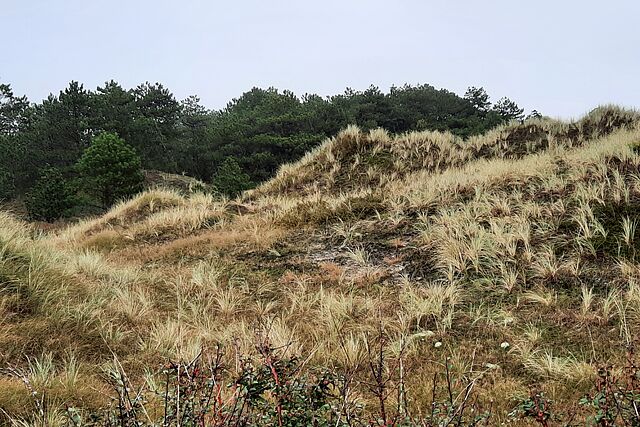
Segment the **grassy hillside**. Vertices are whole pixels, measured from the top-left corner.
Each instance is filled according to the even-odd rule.
[[[350,126],[297,163],[283,167],[275,178],[236,200],[218,200],[203,194],[184,196],[169,190],[152,190],[117,206],[104,216],[76,223],[63,230],[47,233],[0,213],[0,366],[7,367],[0,379],[0,409],[19,416],[39,411],[30,392],[45,393],[51,425],[56,423],[68,405],[92,411],[110,404],[112,372],[125,372],[136,387],[160,382],[164,360],[186,360],[218,350],[230,376],[242,372],[241,355],[264,362],[265,345],[285,361],[297,355],[302,362],[294,376],[309,375],[322,367],[339,374],[341,386],[332,391],[341,403],[336,412],[368,421],[400,415],[424,419],[435,408],[457,407],[471,395],[467,410],[491,412],[490,426],[507,420],[509,412],[534,390],[544,390],[559,412],[568,412],[583,395],[593,392],[600,366],[609,365],[622,377],[640,327],[640,236],[635,235],[640,216],[640,115],[609,106],[600,108],[574,123],[539,120],[505,126],[465,141],[448,133],[424,132],[393,136],[380,129],[366,132]],[[146,407],[151,419],[163,411],[158,397],[150,397]],[[220,393],[231,396],[235,388]]]

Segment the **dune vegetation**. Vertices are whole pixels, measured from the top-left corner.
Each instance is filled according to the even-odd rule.
[[[295,163],[283,166],[274,178],[234,199],[155,188],[114,206],[108,213],[47,231],[0,212],[0,418],[14,425],[90,425],[91,414],[105,414],[109,407],[117,420],[177,425],[189,410],[205,403],[169,398],[169,385],[186,384],[181,396],[209,389],[197,379],[204,372],[224,386],[213,389],[213,410],[201,418],[208,425],[479,425],[554,425],[553,416],[562,417],[564,424],[605,413],[615,425],[632,424],[639,391],[634,349],[640,329],[640,236],[636,234],[640,216],[640,114],[615,107],[602,107],[571,123],[539,118],[503,125],[480,136],[465,138],[433,130],[393,135],[382,129],[365,131],[351,125]],[[608,400],[616,389],[616,405]],[[179,407],[168,416],[167,406]]]

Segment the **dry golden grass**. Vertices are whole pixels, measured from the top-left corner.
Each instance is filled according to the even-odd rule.
[[[366,132],[351,126],[295,164],[283,166],[275,178],[233,203],[197,193],[187,196],[164,190],[150,191],[117,206],[104,216],[76,223],[59,232],[41,235],[28,225],[0,212],[0,362],[28,370],[34,382],[61,409],[73,390],[89,408],[104,405],[107,399],[92,390],[106,387],[98,374],[114,353],[132,375],[142,380],[145,367],[167,357],[192,357],[202,349],[224,344],[226,361],[235,365],[238,352],[251,352],[259,330],[292,355],[308,357],[308,365],[353,369],[366,376],[365,356],[372,336],[384,330],[387,356],[404,358],[416,409],[425,404],[433,376],[449,356],[456,372],[489,378],[480,394],[505,410],[533,383],[547,388],[561,406],[576,398],[562,383],[586,383],[592,378],[597,361],[624,362],[624,346],[634,341],[640,330],[640,267],[635,256],[640,188],[640,158],[633,149],[640,139],[636,113],[612,108],[597,110],[576,123],[534,120],[521,125],[509,125],[466,141],[447,133],[419,132],[393,136],[382,130]],[[28,395],[15,379],[0,376],[0,406],[16,413],[26,412]],[[365,406],[372,401],[365,388],[356,392]]]

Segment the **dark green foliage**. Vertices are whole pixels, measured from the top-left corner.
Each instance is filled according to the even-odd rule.
[[[178,102],[170,91],[159,83],[145,83],[133,89],[125,89],[112,80],[93,91],[85,89],[82,84],[72,81],[65,89],[38,104],[29,104],[25,97],[16,97],[8,84],[0,85],[0,168],[8,171],[18,196],[25,193],[35,182],[41,169],[49,165],[57,167],[67,174],[80,158],[94,136],[104,132],[117,134],[133,147],[140,156],[142,168],[187,175],[206,181],[215,178],[220,168],[225,169],[228,158],[233,158],[249,180],[239,174],[240,180],[229,189],[229,194],[236,194],[248,185],[254,185],[271,178],[282,163],[295,161],[324,140],[350,124],[357,124],[365,130],[382,126],[393,133],[425,129],[447,131],[463,137],[481,133],[505,121],[518,116],[520,110],[508,100],[500,101],[492,110],[486,90],[479,88],[470,88],[464,99],[446,90],[427,85],[392,87],[387,94],[374,85],[363,91],[347,89],[344,93],[326,98],[313,94],[306,94],[300,97],[287,90],[253,88],[218,111],[208,111],[194,95]]]
[[[393,122],[378,125],[396,133],[414,130],[430,130],[449,131],[462,137],[466,137],[483,132],[499,124],[499,120],[495,117],[487,114],[482,110],[475,107],[467,100],[459,97],[454,93],[444,89],[436,90],[433,86],[427,85],[412,86],[406,85],[399,88],[391,88],[389,96],[393,106]]]
[[[83,88],[78,82],[72,81],[66,89],[57,97],[51,95],[39,105],[35,106],[34,121],[27,129],[31,141],[30,161],[37,169],[47,164],[58,167],[67,167],[73,164],[88,145],[91,137],[90,126],[91,116],[90,93]]]
[[[249,175],[244,172],[234,158],[228,157],[218,169],[213,181],[214,187],[220,192],[230,197],[234,197],[238,195],[242,192],[252,187]]]
[[[127,141],[131,141],[133,136],[134,121],[136,118],[136,112],[135,97],[132,90],[125,90],[117,83],[113,81],[109,81],[102,87],[98,87],[95,93],[91,94],[91,99],[90,101],[93,113],[91,124],[91,128],[97,132],[101,131],[115,133]]]
[[[126,144],[124,140],[114,134],[102,133],[93,139],[90,147],[86,149],[78,163],[78,168],[86,182],[87,190],[92,193],[107,207],[117,200],[133,195],[142,189],[143,177],[140,158],[132,147]]]
[[[0,201],[7,200],[13,198],[15,194],[15,159],[13,147],[10,146],[11,142],[9,138],[4,138],[0,134]]]
[[[6,200],[10,199],[14,196],[15,188],[13,181],[13,175],[7,170],[3,168],[0,168],[0,202]]]
[[[22,177],[29,174],[25,166],[25,157],[23,147],[26,138],[19,132],[26,127],[29,122],[30,112],[29,105],[25,97],[15,97],[9,85],[0,84],[0,200],[14,197],[17,184],[23,182]],[[37,175],[31,179],[30,185],[37,176]]]
[[[13,134],[19,131],[28,121],[28,107],[29,105],[26,97],[16,97],[8,84],[0,84],[0,135],[5,134]]]
[[[464,99],[470,102],[474,108],[482,112],[486,112],[491,108],[491,103],[489,100],[489,96],[484,88],[481,87],[479,88],[473,86],[468,88],[464,95]]]
[[[319,121],[326,104],[324,100],[311,97],[301,100],[288,90],[281,93],[274,89],[266,90],[255,88],[238,98],[231,101],[225,109],[212,115],[210,125],[210,132],[207,138],[208,147],[195,147],[200,151],[214,151],[210,153],[209,177],[229,157],[234,157],[253,182],[264,181],[273,175],[281,164],[296,160],[330,134],[321,127],[330,125]]]
[[[543,117],[541,113],[540,113],[535,109],[533,110],[532,110],[530,114],[526,116],[526,119],[539,119]]]
[[[504,122],[508,122],[512,120],[522,120],[524,117],[524,109],[520,108],[515,102],[506,97],[499,99],[493,106],[489,100],[489,96],[483,88],[470,87],[465,94],[464,99],[468,101],[480,114],[484,118],[486,122],[497,124]],[[534,109],[530,117],[538,118],[542,116]]]
[[[522,120],[524,117],[524,109],[519,108],[517,104],[508,98],[504,97],[494,104],[493,110],[506,121],[515,120]]]
[[[67,181],[59,170],[53,167],[49,167],[42,170],[41,175],[28,195],[26,203],[29,215],[32,219],[50,222],[63,217],[67,215],[75,202],[71,188]]]
[[[159,83],[151,84],[147,82],[133,90],[134,102],[134,108],[133,121],[129,130],[130,136],[128,141],[139,153],[147,168],[157,169],[176,172],[176,164],[172,151],[177,147],[180,135],[178,127],[180,112],[180,106],[169,90]]]

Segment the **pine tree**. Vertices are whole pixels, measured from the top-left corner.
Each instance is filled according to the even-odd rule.
[[[218,191],[231,197],[235,197],[243,191],[252,187],[252,184],[248,175],[244,172],[235,159],[231,157],[227,157],[219,167],[213,180],[213,184]]]
[[[94,194],[105,206],[109,206],[117,200],[133,195],[142,189],[143,177],[140,158],[133,148],[115,134],[103,133],[93,139],[90,146],[85,151],[78,163],[78,169],[84,177],[88,190]]]
[[[41,171],[40,176],[31,190],[26,200],[27,209],[30,217],[35,220],[47,221],[50,222],[65,216],[74,205],[74,199],[72,191],[68,183],[58,168],[46,167]]]
[[[485,112],[489,110],[491,106],[491,102],[489,100],[489,96],[484,88],[481,87],[479,88],[473,86],[468,88],[464,96],[464,98],[472,104],[475,108],[481,112]]]
[[[494,104],[493,110],[497,113],[502,117],[504,121],[517,120],[522,120],[524,116],[524,109],[518,107],[516,103],[508,98],[504,97]]]

